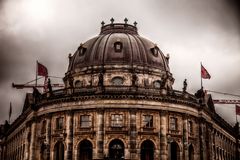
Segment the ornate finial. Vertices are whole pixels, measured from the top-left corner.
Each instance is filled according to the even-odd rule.
[[[128,20],[126,17],[124,20],[125,24],[127,24]]]
[[[72,56],[70,52],[68,56],[70,59]]]
[[[135,28],[137,26],[137,22],[135,20],[134,24]]]
[[[105,22],[103,21],[101,22],[102,28],[104,26]]]
[[[113,18],[110,19],[111,23],[112,25],[114,21],[114,19]]]

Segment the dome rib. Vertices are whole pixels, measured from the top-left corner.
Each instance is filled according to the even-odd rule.
[[[131,48],[131,66],[133,66],[133,54],[134,56],[133,49],[132,42],[130,38],[130,35],[126,33],[125,34],[127,35]]]

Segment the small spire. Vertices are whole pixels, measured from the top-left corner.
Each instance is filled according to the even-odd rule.
[[[137,22],[135,20],[134,24],[135,28],[137,26]]]
[[[128,20],[126,17],[124,20],[125,24],[127,24]]]
[[[101,22],[102,28],[104,26],[105,22],[103,21]]]
[[[112,25],[114,21],[114,19],[113,18],[110,19],[111,23]]]

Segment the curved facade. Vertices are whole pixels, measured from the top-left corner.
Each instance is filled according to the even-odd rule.
[[[222,119],[215,111],[211,96],[204,94],[201,89],[194,95],[187,93],[185,85],[183,91],[177,91],[172,88],[174,81],[168,65],[169,58],[163,54],[156,44],[138,35],[136,25],[113,23],[102,26],[100,35],[80,45],[74,55],[69,55],[69,66],[64,78],[65,89],[50,91],[39,96],[35,94],[27,94],[22,114],[9,126],[2,126],[1,149],[1,159],[18,160],[81,160],[100,159],[153,160],[233,160],[238,158],[238,131]]]

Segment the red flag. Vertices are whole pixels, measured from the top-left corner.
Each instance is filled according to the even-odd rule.
[[[204,79],[210,79],[211,77],[207,70],[201,65],[201,77]]]
[[[236,115],[240,115],[240,106],[238,105],[236,105]]]
[[[37,68],[38,70],[37,75],[42,76],[48,77],[46,76],[48,76],[48,72],[47,68],[43,65],[41,63],[37,62]]]

